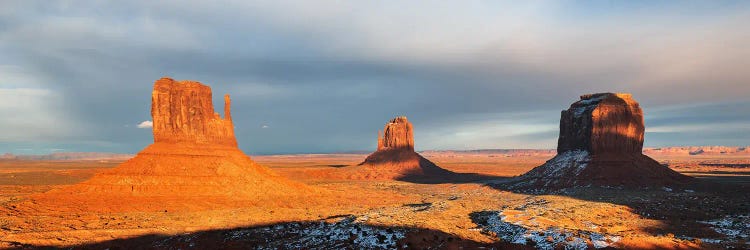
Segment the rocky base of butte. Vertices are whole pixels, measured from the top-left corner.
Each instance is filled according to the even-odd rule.
[[[269,169],[254,162],[237,147],[230,111],[230,97],[225,95],[225,114],[224,118],[213,111],[212,95],[210,87],[194,81],[176,81],[169,78],[163,78],[156,81],[152,96],[152,110],[154,143],[145,148],[135,156],[117,167],[98,174],[86,181],[69,187],[50,191],[34,198],[39,202],[57,200],[64,196],[66,200],[79,200],[89,202],[102,201],[103,205],[110,204],[109,208],[100,209],[116,209],[129,206],[148,206],[132,201],[162,203],[171,199],[180,200],[179,204],[190,204],[183,199],[204,199],[278,200],[282,197],[313,191],[310,187],[279,176]]]
[[[346,170],[347,179],[382,179],[414,181],[434,181],[447,180],[454,177],[454,173],[438,166],[414,151],[414,146],[413,127],[406,117],[402,116],[390,120],[385,126],[383,131],[378,133],[378,149],[367,157],[363,162]]]
[[[628,186],[635,187],[683,184],[693,179],[678,173],[650,158],[642,153],[645,127],[643,120],[643,113],[639,105],[630,94],[616,93],[600,93],[581,96],[580,100],[572,104],[569,109],[562,111],[560,123],[560,135],[558,140],[557,155],[552,159],[513,180],[511,188],[552,189],[593,185],[600,186]]]

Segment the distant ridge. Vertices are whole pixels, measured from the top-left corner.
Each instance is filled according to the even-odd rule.
[[[750,155],[750,146],[671,146],[669,147],[644,147],[643,153],[649,155],[737,155]],[[126,160],[133,157],[135,154],[129,154],[105,152],[63,152],[59,153],[34,155],[22,155],[7,153],[0,155],[0,160]],[[553,154],[557,153],[555,149],[483,149],[461,150],[447,150],[425,150],[416,152],[427,155],[451,153],[456,154],[500,154],[510,156],[523,156]],[[339,154],[368,154],[372,151],[362,150],[353,150],[351,151],[321,152],[313,153],[291,153],[269,154],[257,154],[266,156],[281,155],[316,155]]]
[[[126,160],[133,157],[135,155],[131,154],[112,153],[104,152],[59,152],[61,153],[56,153],[40,155],[18,155],[7,153],[0,155],[0,160],[48,160],[61,161],[84,160]]]
[[[673,147],[649,148],[644,148],[643,152],[644,154],[663,155],[750,155],[750,146],[677,146]]]

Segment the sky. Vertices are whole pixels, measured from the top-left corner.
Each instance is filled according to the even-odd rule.
[[[390,118],[405,114],[414,125],[416,149],[555,148],[560,114],[582,94],[601,92],[630,92],[645,111],[646,147],[689,145],[750,146],[750,28],[750,1],[265,1],[54,1],[2,0],[0,8],[0,153],[31,154],[90,151],[135,153],[154,141],[150,129],[150,98],[154,81],[165,76],[199,81],[212,87],[217,111],[223,110],[222,94],[232,95],[232,114],[240,147],[249,154],[311,153],[374,150],[378,132]]]

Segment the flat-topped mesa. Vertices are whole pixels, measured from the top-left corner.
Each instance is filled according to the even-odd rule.
[[[594,154],[641,154],[643,146],[645,126],[644,126],[643,113],[639,105],[630,94],[618,93],[599,93],[582,95],[579,100],[571,105],[569,109],[562,111],[560,123],[560,133],[557,150],[560,154],[568,151],[581,150]]]
[[[537,190],[548,190],[591,185],[608,186],[630,186],[634,187],[682,184],[689,182],[691,178],[678,173],[643,154],[642,151],[645,131],[643,113],[639,105],[630,94],[612,93],[586,94],[561,113],[560,134],[558,141],[557,155],[545,163],[510,181],[510,188]]]
[[[413,126],[404,115],[391,120],[386,124],[382,133],[378,131],[378,150],[399,149],[407,149],[413,151],[414,149],[414,145]]]
[[[225,95],[225,118],[214,112],[211,88],[196,81],[176,81],[167,77],[156,80],[152,94],[152,112],[154,142],[209,144],[237,147],[230,111],[230,100],[229,95]]]

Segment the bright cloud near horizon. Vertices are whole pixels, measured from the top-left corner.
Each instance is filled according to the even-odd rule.
[[[149,120],[148,121],[144,121],[136,125],[138,129],[139,128],[145,129],[148,128],[152,128],[153,126],[153,122]]]
[[[135,126],[124,126],[149,116],[152,83],[163,76],[199,81],[212,86],[218,111],[223,93],[233,97],[232,115],[240,147],[250,154],[352,151],[375,149],[376,132],[392,117],[405,114],[415,125],[416,149],[555,148],[560,114],[582,94],[598,92],[630,92],[643,106],[647,128],[645,146],[708,145],[750,146],[750,71],[745,70],[750,63],[750,2],[742,1],[394,1],[103,1],[7,1],[0,3],[0,115],[0,153],[48,153],[56,149],[83,151],[136,152],[152,142],[148,120]]]

